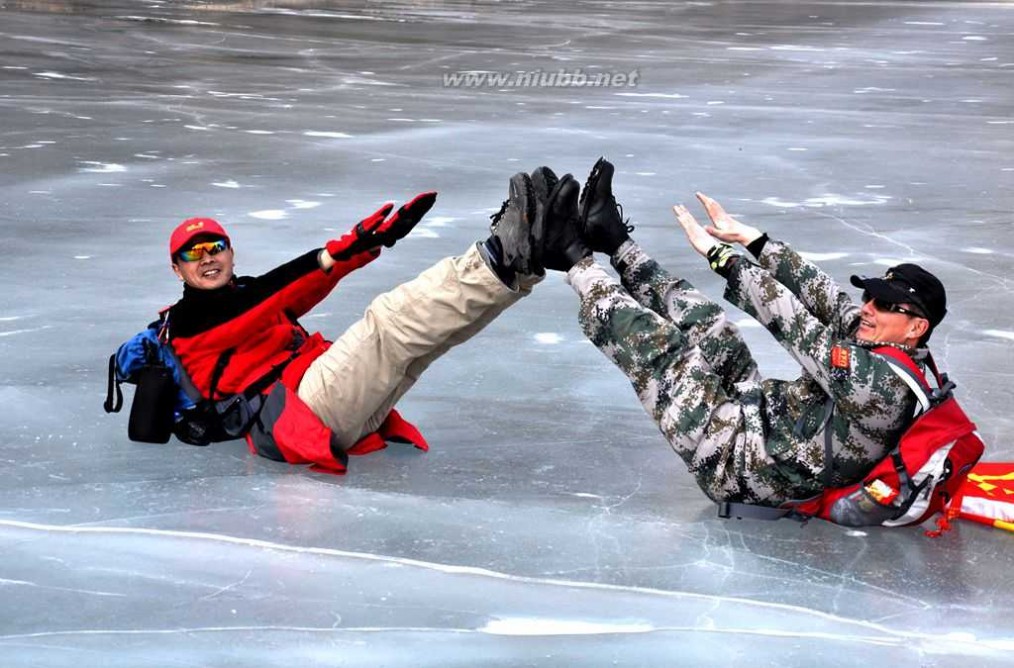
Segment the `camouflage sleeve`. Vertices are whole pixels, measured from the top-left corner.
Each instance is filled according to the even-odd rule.
[[[790,290],[820,322],[834,327],[844,336],[854,328],[858,310],[851,298],[831,277],[817,266],[804,258],[784,242],[768,239],[757,261],[780,283]]]
[[[837,327],[824,323],[785,285],[767,270],[744,259],[737,262],[730,274],[725,294],[726,299],[762,323],[803,368],[814,377],[825,391],[832,393],[830,376],[831,364],[831,352],[836,343],[846,338],[848,333]],[[858,307],[852,304],[852,309],[858,313]]]

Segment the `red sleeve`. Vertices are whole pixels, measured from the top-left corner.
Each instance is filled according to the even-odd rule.
[[[379,249],[375,251],[367,251],[356,255],[345,261],[339,261],[327,272],[320,269],[311,273],[299,283],[293,284],[293,289],[289,292],[283,291],[279,297],[284,300],[281,308],[293,318],[298,318],[308,312],[328,295],[342,278],[357,269],[371,262],[379,256]]]

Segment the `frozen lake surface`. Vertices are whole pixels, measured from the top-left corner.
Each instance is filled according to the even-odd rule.
[[[936,272],[948,286],[950,312],[931,344],[997,461],[1014,457],[1014,300],[1010,227],[1014,201],[1014,5],[998,2],[723,1],[707,2],[316,2],[255,0],[210,2],[80,2],[9,0],[0,4],[0,403],[0,652],[5,666],[392,666],[1009,665],[1014,643],[1014,596],[1006,579],[1014,565],[1009,534],[964,522],[936,541],[916,529],[856,531],[830,525],[722,521],[642,410],[624,377],[583,336],[576,322],[577,300],[560,275],[433,367],[400,405],[433,445],[428,454],[397,446],[352,461],[341,478],[255,458],[240,441],[203,448],[135,444],[126,438],[126,415],[102,413],[107,355],[180,295],[166,258],[167,234],[186,216],[213,215],[231,231],[240,273],[258,274],[341,233],[384,201],[435,188],[441,197],[421,228],[374,264],[350,277],[303,323],[334,338],[357,318],[371,298],[482,237],[513,173],[545,164],[582,180],[600,154],[617,164],[616,191],[641,243],[669,268],[718,298],[723,286],[679,234],[668,207],[704,190],[748,222],[792,243],[840,279],[912,260]],[[616,86],[452,85],[454,76],[561,72],[621,76]],[[799,370],[762,328],[743,328],[766,375],[792,377]]]

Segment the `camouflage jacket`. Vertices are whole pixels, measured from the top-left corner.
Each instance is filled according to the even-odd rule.
[[[766,449],[779,466],[779,473],[792,488],[816,494],[823,488],[825,429],[831,429],[833,458],[832,487],[856,482],[894,447],[913,416],[917,398],[883,358],[869,349],[883,344],[860,342],[853,338],[859,324],[860,307],[824,272],[783,243],[769,239],[758,258],[759,266],[742,258],[731,270],[725,297],[763,324],[802,367],[803,374],[795,380],[761,380],[759,396]],[[925,351],[916,351],[913,357],[919,360]]]

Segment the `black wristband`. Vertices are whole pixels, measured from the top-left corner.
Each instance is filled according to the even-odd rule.
[[[746,248],[754,257],[759,259],[759,257],[766,243],[769,239],[767,233],[763,233],[762,235],[753,241],[746,245]]]

